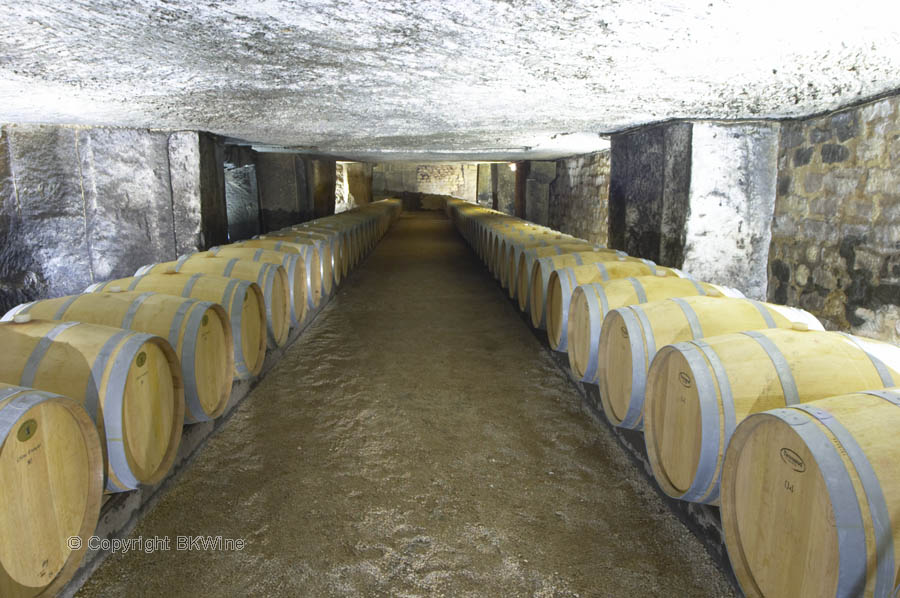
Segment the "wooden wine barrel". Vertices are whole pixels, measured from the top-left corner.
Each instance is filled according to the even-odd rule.
[[[266,316],[263,296],[261,290],[255,283],[220,276],[199,274],[192,275],[174,272],[161,273],[114,280],[89,286],[85,292],[98,292],[108,290],[138,291],[142,292],[151,291],[164,294],[187,297],[220,304],[228,314],[231,327],[233,342],[234,376],[238,379],[247,379],[256,376],[262,369],[266,351]]]
[[[498,276],[501,270],[508,271],[511,260],[517,267],[519,257],[526,250],[557,245],[570,247],[574,251],[586,251],[593,249],[593,245],[580,239],[554,231],[530,231],[514,236],[505,236],[499,239],[493,258],[494,262],[493,267]],[[507,272],[508,284],[514,284],[517,280],[518,273],[514,274]]]
[[[33,320],[26,314],[11,322],[0,323],[0,344],[5,348],[0,364],[0,382],[30,387],[60,394],[64,392],[81,403],[95,422],[101,441],[105,444],[106,491],[121,492],[135,489],[142,484],[154,484],[164,477],[172,465],[180,442],[184,415],[184,394],[180,366],[174,351],[165,339],[144,333],[85,323]]]
[[[332,258],[332,284],[337,286],[348,271],[352,258],[351,254],[350,241],[347,234],[342,231],[337,231],[327,226],[320,226],[311,222],[306,222],[278,232],[288,238],[295,236],[311,238],[328,245]]]
[[[259,240],[274,240],[299,244],[312,243],[315,247],[318,253],[321,267],[320,272],[321,288],[324,296],[330,296],[335,285],[341,281],[340,269],[340,255],[335,255],[333,251],[339,251],[338,247],[333,247],[336,238],[308,231],[304,232],[292,231],[284,232],[280,231],[259,236]]]
[[[743,297],[739,291],[725,287],[697,281],[687,278],[644,276],[622,279],[615,279],[605,283],[594,283],[577,286],[570,299],[567,338],[568,357],[571,369],[581,381],[598,383],[599,361],[599,343],[602,323],[607,313],[612,309],[634,304],[640,304],[670,298],[702,295],[736,297]]]
[[[306,315],[307,298],[306,281],[307,277],[301,255],[259,248],[237,247],[228,245],[209,248],[208,253],[219,257],[231,259],[235,258],[278,265],[282,266],[285,270],[288,282],[290,302],[290,318],[291,326],[295,327],[302,323]],[[195,255],[204,255],[208,252],[202,252]]]
[[[74,574],[81,562],[87,543],[97,524],[102,497],[104,468],[102,450],[95,426],[85,409],[72,399],[47,392],[0,383],[0,595],[6,598],[34,598],[38,596],[53,596]],[[71,537],[82,538],[81,548],[71,549],[67,541]]]
[[[307,311],[312,311],[320,304],[323,296],[322,281],[322,265],[320,261],[318,251],[315,244],[308,240],[302,243],[266,238],[262,238],[239,241],[231,244],[230,247],[251,248],[258,248],[286,253],[298,254],[302,258],[306,277],[305,285],[307,292]]]
[[[528,289],[531,270],[535,260],[544,257],[572,253],[582,251],[601,250],[606,251],[601,247],[592,245],[584,241],[577,240],[572,242],[566,242],[535,247],[524,248],[520,245],[513,245],[510,249],[508,256],[508,292],[511,299],[515,299],[522,288]],[[528,297],[524,300],[527,306]]]
[[[507,288],[516,281],[516,274],[512,271],[518,263],[518,257],[523,251],[533,247],[544,247],[552,245],[566,246],[572,251],[585,251],[593,249],[593,245],[585,241],[553,231],[549,232],[535,232],[528,229],[518,229],[514,233],[500,236],[495,259],[495,270],[503,288]],[[531,245],[538,242],[540,245]]]
[[[290,327],[290,297],[289,284],[286,271],[279,265],[251,261],[238,258],[217,257],[211,254],[192,254],[180,257],[177,261],[146,265],[135,271],[135,276],[150,274],[159,274],[171,271],[188,274],[212,274],[256,283],[262,291],[264,300],[267,326],[267,337],[269,348],[278,348],[287,343]]]
[[[633,257],[620,255],[614,250],[599,250],[555,255],[536,259],[533,264],[528,287],[525,293],[528,299],[524,307],[530,314],[533,325],[541,330],[546,328],[547,307],[546,300],[551,274],[556,270],[561,268],[578,266],[615,259],[619,261],[632,261],[646,265],[652,270],[657,267],[651,261]],[[523,304],[520,296],[520,309]],[[673,270],[666,270],[667,274]]]
[[[900,445],[895,438],[900,427],[900,387],[884,390],[864,391],[751,415],[735,429],[723,465],[721,511],[727,549],[738,581],[747,596],[793,596],[804,598],[872,596],[882,598],[896,597],[900,527],[895,515],[900,512],[900,486],[897,465],[900,460]]]
[[[351,267],[355,265],[356,255],[356,247],[354,240],[353,231],[342,229],[335,224],[320,219],[307,222],[291,227],[289,232],[293,234],[314,234],[323,236],[330,239],[330,244],[334,258],[334,283],[339,284],[343,277],[347,275]]]
[[[803,403],[857,390],[891,387],[900,382],[900,356],[893,355],[893,367],[862,347],[874,347],[877,343],[834,332],[767,329],[718,336],[666,346],[660,349],[648,372],[644,410],[645,442],[653,473],[663,491],[674,497],[693,502],[718,504],[722,459],[736,425],[752,413]],[[900,354],[900,348],[881,343],[881,348],[891,350]]]
[[[614,260],[596,262],[579,266],[570,266],[557,269],[550,273],[546,295],[545,319],[550,347],[561,352],[567,352],[567,336],[569,307],[572,294],[578,285],[600,282],[607,282],[614,279],[651,275],[680,277],[681,273],[677,270],[659,266],[649,261],[628,260],[627,257],[619,256]]]
[[[599,367],[597,376],[604,411],[610,422],[617,426],[635,429],[643,429],[642,417],[647,371],[659,347],[680,342],[701,339],[705,337],[768,328],[791,328],[794,322],[804,323],[812,330],[823,330],[821,323],[812,315],[800,309],[737,298],[696,296],[670,299],[611,309],[603,321],[598,348]]]
[[[27,314],[37,319],[76,321],[144,332],[165,338],[174,349],[180,361],[185,390],[185,423],[195,423],[214,419],[223,413],[231,394],[234,368],[234,355],[232,331],[228,316],[223,307],[216,303],[152,292],[126,291],[120,290],[69,296],[23,304],[11,310],[1,320],[10,322],[16,315]]]

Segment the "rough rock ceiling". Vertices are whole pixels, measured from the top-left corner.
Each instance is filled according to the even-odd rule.
[[[737,119],[810,114],[900,87],[900,38],[895,3],[883,1],[774,0],[422,0],[204,0],[5,0],[0,43],[0,120],[14,122],[76,123],[205,130],[262,145],[290,147],[353,158],[406,159],[550,157],[590,151],[605,145],[600,135],[643,123],[677,117]]]

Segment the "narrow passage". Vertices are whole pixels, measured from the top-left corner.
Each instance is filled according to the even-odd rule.
[[[79,593],[79,597],[160,596],[164,597],[283,596],[411,596],[546,597],[731,596],[734,592],[693,535],[671,513],[607,431],[582,411],[577,393],[446,218],[437,213],[406,213],[277,366],[262,382],[131,536],[169,536],[173,550],[148,554],[139,551],[110,557]],[[244,550],[177,552],[175,537],[200,535],[245,540]]]

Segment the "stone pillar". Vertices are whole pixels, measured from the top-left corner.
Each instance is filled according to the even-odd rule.
[[[308,194],[312,202],[314,217],[318,218],[333,215],[335,211],[336,160],[327,158],[307,159],[307,172]]]
[[[498,164],[497,167],[497,209],[502,212],[511,215],[516,215],[516,195],[517,177],[515,172],[510,168],[510,164]]]
[[[491,188],[491,208],[494,210],[498,210],[499,200],[499,165],[495,163],[490,164]]]
[[[308,199],[309,195],[307,183],[306,165],[299,155],[286,153],[266,153],[257,153],[257,178],[260,201],[263,232],[281,229],[313,218],[313,210]]]
[[[228,234],[227,211],[225,193],[224,160],[224,144],[221,138],[207,133],[198,133],[198,141],[200,152],[200,193],[201,215],[201,229],[203,248],[224,244],[228,242]]]
[[[526,198],[527,188],[528,170],[530,166],[530,162],[526,161],[516,162],[515,179],[515,186],[514,215],[519,218],[526,219]]]
[[[261,233],[259,196],[257,186],[256,167],[251,164],[245,166],[225,169],[226,196],[229,242],[247,239]]]
[[[351,208],[365,205],[373,201],[373,168],[371,164],[363,163],[349,163],[345,165],[348,187],[348,191],[351,197]]]
[[[555,180],[557,172],[557,166],[555,161],[530,161],[526,181],[525,197],[526,207],[526,219],[537,224],[548,225],[549,219],[549,206],[550,184]]]
[[[714,123],[694,123],[692,131],[689,206],[685,227],[683,268],[699,279],[738,288],[750,297],[766,300],[768,255],[774,209],[779,125],[770,123],[722,124]],[[663,239],[675,236],[664,229]]]
[[[129,276],[141,265],[170,260],[204,246],[207,239],[219,239],[219,223],[225,224],[224,191],[218,195],[219,174],[209,171],[218,162],[217,139],[195,132],[164,133],[140,129],[21,125],[8,125],[0,128],[0,313],[26,301],[77,293],[93,282]]]
[[[488,163],[481,163],[477,165],[476,201],[480,205],[490,207],[493,205],[493,186],[491,173],[492,171],[492,165]]]
[[[687,208],[690,176],[690,123],[676,123],[646,127],[612,136],[609,199],[609,245],[633,255],[676,267],[682,262],[684,220]]]

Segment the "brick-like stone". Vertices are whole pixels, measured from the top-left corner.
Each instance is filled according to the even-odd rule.
[[[827,164],[832,163],[846,161],[850,154],[849,151],[845,146],[836,144],[824,144],[821,149],[821,156],[822,162]]]

